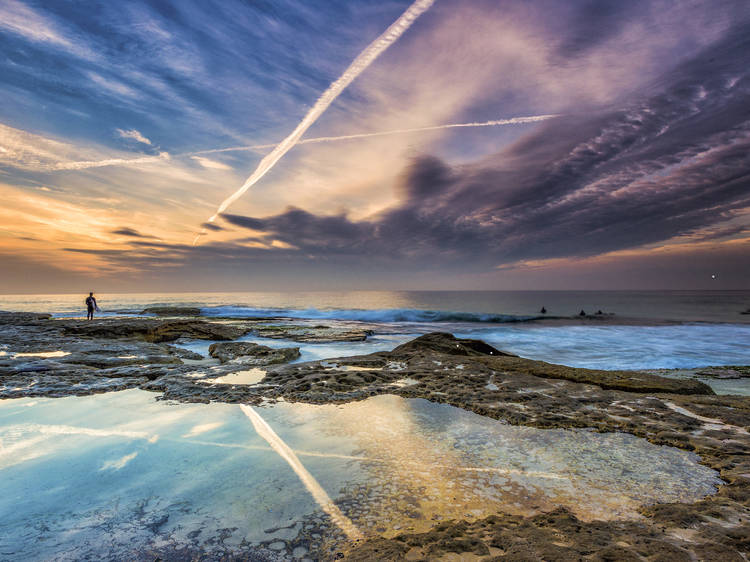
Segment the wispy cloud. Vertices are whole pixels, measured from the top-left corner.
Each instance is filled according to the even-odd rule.
[[[263,158],[257,168],[239,189],[222,202],[216,212],[206,221],[211,223],[235,201],[266,174],[301,138],[307,130],[356,77],[360,74],[403,34],[421,14],[431,7],[435,0],[417,0],[382,34],[363,51],[355,59],[344,72],[319,98],[303,119],[297,126],[270,154]],[[194,244],[198,241],[196,237]]]
[[[83,58],[90,59],[94,58],[93,53],[85,46],[68,35],[54,20],[34,10],[25,4],[17,0],[5,0],[0,6],[0,29],[16,34],[29,41],[49,44]]]
[[[231,170],[231,167],[221,162],[203,157],[199,156],[191,156],[191,158],[197,162],[205,168],[221,170]]]
[[[722,224],[750,208],[750,193],[747,172],[750,168],[750,121],[743,112],[750,85],[728,87],[727,76],[750,75],[738,58],[717,66],[714,61],[749,44],[747,37],[738,31],[665,77],[662,91],[634,95],[620,108],[549,120],[518,142],[472,165],[454,167],[436,157],[417,157],[402,175],[403,199],[397,205],[363,220],[353,220],[345,214],[314,214],[297,208],[264,218],[223,215],[229,223],[299,247],[305,255],[393,258],[395,253],[413,265],[435,260],[484,267],[498,263],[590,256],[667,241],[677,236],[704,231],[707,225]],[[716,231],[722,236],[745,232],[738,227]],[[725,119],[733,123],[728,131]]]
[[[136,129],[123,130],[118,128],[116,131],[119,136],[127,139],[131,139],[143,144],[152,145],[151,140],[147,138]]]
[[[147,164],[149,163],[169,161],[171,157],[168,152],[161,152],[156,156],[146,156],[135,158],[111,158],[100,160],[60,162],[53,164],[47,169],[58,170],[81,170],[91,168],[96,168],[114,166],[130,166],[138,164]]]
[[[122,227],[117,229],[110,231],[111,233],[119,236],[123,236],[133,238],[153,238],[152,236],[146,235],[132,228],[128,227]]]

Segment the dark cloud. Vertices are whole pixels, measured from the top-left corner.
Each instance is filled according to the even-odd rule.
[[[696,57],[678,67],[616,109],[605,108],[548,121],[525,138],[492,157],[473,165],[453,168],[434,156],[417,157],[401,177],[402,199],[400,205],[367,220],[351,221],[346,215],[317,216],[295,207],[275,216],[263,218],[223,215],[230,224],[262,232],[265,240],[278,240],[299,248],[305,255],[328,256],[358,255],[370,260],[399,258],[407,265],[423,267],[425,263],[467,263],[479,268],[521,260],[589,256],[656,243],[722,223],[750,206],[750,73],[742,53],[750,53],[750,28],[744,24]]]
[[[142,234],[136,230],[128,227],[123,227],[110,231],[111,233],[116,235],[137,238],[154,238],[151,236]]]
[[[644,6],[648,4],[643,0],[631,0],[626,2],[603,0],[588,0],[572,6],[570,16],[566,20],[567,30],[566,37],[559,48],[559,54],[565,58],[579,55],[596,46],[603,43],[613,35],[621,31],[629,21],[637,15],[643,16]]]
[[[750,226],[743,225],[717,229],[699,233],[697,240],[702,241],[706,241],[726,239],[744,235],[746,234],[750,234]]]
[[[220,226],[213,223],[205,222],[203,223],[202,223],[201,227],[208,230],[217,231],[221,231],[225,229]]]

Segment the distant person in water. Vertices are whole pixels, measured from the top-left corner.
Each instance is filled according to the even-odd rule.
[[[583,317],[587,315],[586,314],[584,310],[582,309],[579,314],[579,316]]]
[[[86,298],[85,303],[87,307],[87,320],[93,320],[94,314],[94,310],[99,311],[96,300],[93,295],[93,292],[90,292],[89,296]]]
[[[546,314],[547,311],[545,307],[544,306],[540,309],[540,313],[542,314]]]

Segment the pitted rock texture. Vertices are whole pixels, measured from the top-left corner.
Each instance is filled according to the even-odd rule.
[[[342,403],[384,393],[449,404],[509,423],[544,428],[590,428],[596,431],[623,431],[659,444],[696,452],[702,463],[718,471],[725,484],[715,494],[693,504],[658,504],[643,508],[641,521],[582,522],[563,509],[532,517],[501,514],[478,521],[453,521],[442,523],[426,533],[371,539],[354,545],[345,554],[353,560],[430,560],[463,557],[489,560],[746,560],[750,554],[750,397],[715,396],[703,385],[636,372],[612,372],[570,368],[503,354],[491,347],[453,338],[448,334],[430,334],[388,352],[314,362],[269,366],[261,385],[212,384],[211,378],[242,369],[242,365],[206,359],[193,366],[177,348],[148,341],[133,325],[119,330],[113,320],[77,331],[69,328],[86,322],[57,321],[34,315],[0,316],[0,397],[57,396],[103,392],[131,387],[160,392],[165,399],[195,402],[215,401],[258,404],[277,399],[315,403]],[[173,337],[193,337],[198,330],[188,321],[175,323],[151,318],[150,328],[167,322]],[[254,325],[244,322],[214,324],[245,333]],[[13,355],[60,350],[65,356],[45,358]],[[200,330],[223,330],[212,326]]]
[[[179,338],[184,338],[210,340],[233,340],[252,331],[252,326],[238,322],[210,322],[203,320],[190,320],[182,319],[170,320],[151,318],[108,318],[84,322],[68,320],[61,320],[57,321],[65,334],[87,337],[106,338],[136,338],[155,343],[175,341]]]
[[[302,343],[356,342],[366,340],[368,336],[373,334],[371,330],[351,327],[332,327],[324,325],[267,324],[261,324],[256,327],[255,332],[258,336],[273,339],[286,339]]]
[[[226,343],[216,343],[209,346],[209,356],[219,359],[223,364],[231,361],[240,362],[246,365],[253,365],[257,366],[286,363],[300,357],[300,352],[298,347],[290,348],[273,348],[249,342],[230,342]]]
[[[153,314],[159,316],[171,316],[175,317],[194,316],[201,316],[201,309],[194,307],[177,307],[161,306],[159,307],[150,307],[146,308],[141,312],[144,314]]]

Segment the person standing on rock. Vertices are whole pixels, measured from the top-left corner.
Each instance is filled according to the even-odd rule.
[[[90,292],[88,297],[86,298],[85,303],[87,307],[87,320],[93,320],[95,310],[98,311],[99,309],[96,300],[93,295],[93,292]]]

